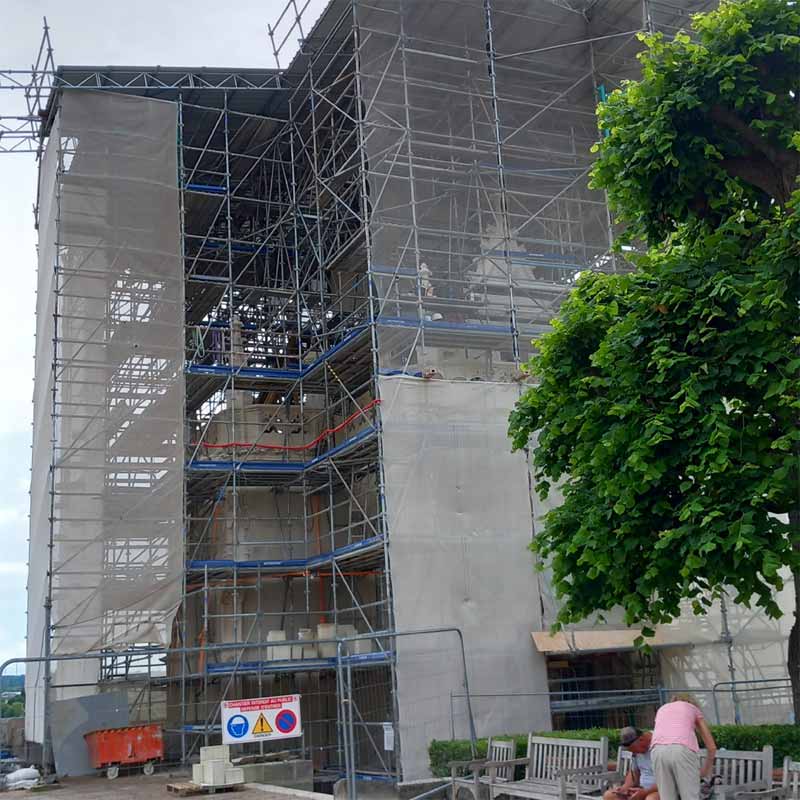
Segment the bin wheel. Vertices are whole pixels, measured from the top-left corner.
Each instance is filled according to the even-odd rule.
[[[155,767],[153,762],[146,762],[143,766],[143,773],[147,776],[152,776],[155,771]]]
[[[108,779],[112,780],[117,778],[119,774],[119,765],[112,765],[107,768],[106,774]]]

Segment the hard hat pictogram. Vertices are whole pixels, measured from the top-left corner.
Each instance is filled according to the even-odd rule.
[[[238,739],[244,737],[248,730],[249,724],[247,718],[240,714],[237,714],[229,719],[227,726],[228,733],[233,737]]]

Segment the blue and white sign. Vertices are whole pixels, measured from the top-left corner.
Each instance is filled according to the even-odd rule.
[[[225,726],[225,729],[234,742],[237,742],[245,737],[250,729],[250,724],[247,720],[247,717],[243,716],[240,714],[234,714],[228,721]]]
[[[298,737],[302,735],[300,704],[300,694],[274,697],[222,701],[221,716],[223,739],[223,744],[240,744],[250,742]]]

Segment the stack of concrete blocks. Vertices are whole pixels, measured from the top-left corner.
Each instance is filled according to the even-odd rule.
[[[297,639],[308,643],[304,644],[291,645],[291,659],[295,661],[306,659],[316,659],[318,655],[317,650],[317,645],[314,639],[314,633],[312,629],[306,628],[300,628],[297,633]]]
[[[244,773],[241,767],[234,766],[230,760],[230,745],[200,747],[200,763],[192,765],[192,775],[193,783],[200,786],[220,787],[241,784],[245,782]]]
[[[317,627],[317,638],[321,640],[353,637],[358,635],[357,627],[347,624],[340,624],[320,623]],[[372,653],[375,649],[375,640],[370,638],[349,640],[344,653],[351,655],[359,655]],[[337,645],[334,641],[333,643],[319,643],[318,648],[319,658],[336,658],[338,650]]]
[[[267,659],[271,661],[287,661],[291,659],[291,645],[276,645],[267,648]],[[267,642],[285,642],[287,638],[286,632],[282,630],[269,630],[267,634]]]

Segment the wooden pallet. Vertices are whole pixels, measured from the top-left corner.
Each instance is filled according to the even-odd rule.
[[[167,791],[181,797],[206,794],[213,794],[217,792],[229,792],[242,790],[245,784],[237,784],[213,786],[204,786],[189,782],[174,783],[166,784]]]

